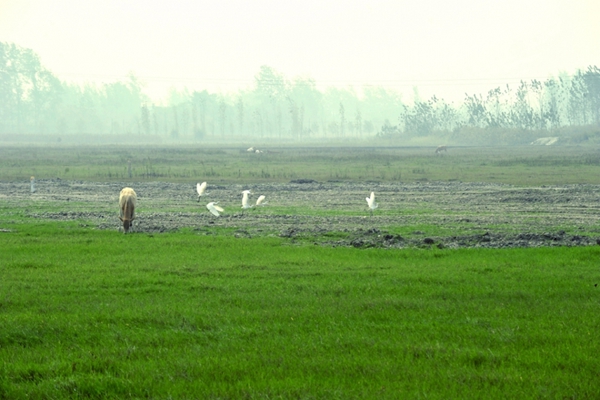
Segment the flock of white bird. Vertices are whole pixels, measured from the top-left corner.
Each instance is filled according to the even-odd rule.
[[[251,147],[247,149],[247,153],[248,152],[259,154],[264,152],[263,151],[255,148],[253,147]]]
[[[242,215],[244,210],[265,205],[269,202],[265,202],[266,196],[261,194],[257,199],[255,204],[250,204],[249,196],[253,194],[250,190],[244,190],[242,193]],[[210,213],[219,218],[220,213],[224,212],[223,208],[219,206],[218,202],[209,202],[206,207]],[[375,193],[371,191],[370,197],[365,198],[372,216],[374,210],[379,206],[375,201]],[[209,195],[211,193],[206,193],[207,182],[197,183],[198,202],[202,198],[200,197]]]
[[[266,204],[264,195],[259,196],[255,205],[250,204],[249,197],[252,194],[250,190],[244,190],[242,193],[242,214],[247,209],[260,206]],[[206,206],[209,211],[214,215],[218,217],[224,210],[222,207],[218,206],[218,202],[209,202]],[[375,193],[371,191],[370,197],[366,197],[366,201],[371,215],[373,215],[374,210],[379,206],[375,201]],[[198,202],[202,196],[209,194],[205,192],[207,186],[207,182],[197,183]],[[435,154],[441,154],[441,152],[447,152],[447,145],[440,145],[435,149]],[[263,153],[263,151],[251,146],[246,152],[255,153]]]
[[[134,218],[134,213],[136,197],[135,191],[130,188],[125,188],[120,192],[119,204],[121,212],[120,218],[123,222],[123,229],[126,234],[131,226]],[[247,209],[263,206],[267,204],[265,195],[260,195],[257,199],[255,204],[251,204],[249,198],[252,193],[249,189],[242,191],[242,214]],[[219,206],[218,202],[209,202],[206,207],[210,213],[219,218],[220,213],[224,212],[223,208]],[[371,216],[378,205],[375,201],[375,193],[371,192],[370,197],[366,197],[366,201],[371,214]],[[198,201],[200,201],[201,197],[209,195],[206,191],[207,187],[207,181],[201,183],[197,183],[197,187]],[[35,193],[35,178],[32,176],[30,180],[31,188],[31,193]]]
[[[242,193],[242,215],[244,210],[255,207],[263,206],[268,203],[264,201],[266,197],[265,195],[260,195],[257,199],[255,204],[250,204],[249,197],[253,193],[249,190],[244,190]],[[210,202],[205,206],[212,214],[218,217],[222,211],[223,213],[224,209],[218,205],[218,202]],[[197,183],[198,202],[201,197],[211,193],[206,193],[207,182]]]

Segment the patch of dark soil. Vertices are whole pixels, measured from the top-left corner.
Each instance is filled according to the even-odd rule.
[[[312,179],[293,179],[295,180],[291,180],[290,183],[297,184],[309,184],[316,183],[318,182]]]
[[[285,238],[291,238],[297,236],[300,232],[300,230],[292,227],[293,228],[288,228],[281,232],[279,236]]]

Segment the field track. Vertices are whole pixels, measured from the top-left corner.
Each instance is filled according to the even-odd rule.
[[[245,186],[237,184],[209,185],[209,195],[196,202],[195,183],[139,182],[118,182],[104,183],[54,179],[37,181],[36,192],[31,195],[28,182],[0,182],[0,200],[10,207],[22,207],[26,218],[34,218],[39,221],[82,220],[92,228],[118,231],[118,193],[123,186],[132,186],[138,194],[136,233],[160,233],[186,228],[210,235],[219,232],[240,237],[279,236],[297,240],[313,240],[323,245],[365,247],[410,247],[428,245],[451,248],[466,247],[519,247],[595,245],[600,236],[600,186],[588,184],[523,188],[500,184],[447,182],[401,183],[302,182],[275,184],[263,183]],[[241,210],[241,192],[247,188],[253,191],[252,202],[261,194],[266,195],[268,204],[258,209]],[[217,219],[206,210],[205,203],[216,200],[226,211]],[[365,199],[374,190],[379,206],[372,217],[369,213]]]

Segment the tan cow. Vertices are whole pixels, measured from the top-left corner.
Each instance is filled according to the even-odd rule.
[[[132,222],[134,218],[134,214],[137,196],[135,192],[132,188],[126,187],[121,190],[119,199],[120,215],[120,219],[123,223],[124,233],[127,233],[132,226]]]
[[[436,148],[435,153],[436,155],[440,155],[442,151],[446,152],[447,154],[447,146],[445,145],[441,145]]]

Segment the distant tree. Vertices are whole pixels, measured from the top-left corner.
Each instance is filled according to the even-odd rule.
[[[529,92],[529,86],[527,82],[521,81],[516,93],[516,100],[513,105],[512,114],[512,119],[516,124],[518,128],[529,130],[536,128],[536,115],[528,100]]]
[[[190,103],[186,102],[181,104],[176,107],[180,109],[180,134],[185,137],[186,136],[190,136],[191,126],[191,116]]]
[[[283,118],[281,109],[278,104],[274,104],[275,111],[274,109],[276,123],[277,125],[277,130],[278,136],[281,140],[283,132]]]
[[[45,132],[49,126],[57,126],[57,121],[61,119],[57,114],[62,97],[62,86],[60,82],[52,73],[42,66],[38,55],[31,50],[7,43],[0,42],[0,131],[15,133],[32,132]]]
[[[544,88],[541,82],[535,79],[530,82],[529,86],[534,97],[535,97],[537,104],[537,115],[534,110],[534,122],[535,128],[541,130],[545,129],[545,118],[546,112],[544,100],[544,94],[543,90]]]
[[[542,117],[544,121],[544,126],[551,130],[554,130],[559,128],[561,124],[561,120],[560,116],[558,84],[554,79],[547,79],[544,83],[544,88],[543,93],[545,106]]]
[[[506,113],[504,111],[502,97],[504,93],[499,86],[495,89],[489,90],[483,106],[483,111],[485,114],[485,126],[489,128],[499,128],[506,127],[508,122]],[[478,119],[481,117],[478,115],[472,117]]]
[[[192,103],[197,107],[199,119],[199,135],[204,136],[207,132],[207,120],[209,112],[210,106],[214,100],[212,96],[205,90],[201,92],[194,91],[192,95]]]
[[[437,120],[438,122],[437,129],[444,131],[451,131],[463,125],[461,117],[460,111],[451,105],[445,102],[441,102],[436,111],[438,115]]]
[[[149,135],[150,133],[150,120],[149,111],[147,105],[144,103],[141,108],[141,113],[142,129],[144,134]]]
[[[179,136],[179,124],[177,107],[176,106],[172,106],[173,115],[174,127],[171,132],[171,136],[174,138],[178,138]]]
[[[197,139],[202,137],[203,136],[200,130],[198,123],[198,106],[196,102],[194,102],[193,96],[192,94],[192,98],[190,102],[191,111],[192,127],[192,131],[193,137]]]
[[[255,77],[255,87],[252,94],[255,107],[259,109],[261,114],[263,131],[266,134],[275,135],[281,138],[283,131],[283,124],[282,107],[285,107],[286,91],[286,84],[284,76],[272,68],[267,66],[261,66],[259,72]]]
[[[255,110],[254,113],[255,129],[258,133],[259,137],[263,138],[264,132],[264,127],[262,115],[259,110]]]
[[[300,136],[303,136],[304,134],[304,105],[301,105],[299,111],[299,122],[298,131]]]
[[[420,136],[429,135],[435,130],[438,124],[438,120],[436,107],[438,100],[434,95],[430,100],[424,101],[416,99],[412,108],[403,105],[401,108],[400,119],[404,124],[404,131],[409,134]]]
[[[340,128],[338,123],[334,121],[333,121],[329,123],[328,128],[329,132],[330,132],[335,136],[339,136],[340,132]]]
[[[345,128],[346,124],[345,119],[345,110],[343,105],[344,104],[340,102],[339,112],[340,116],[340,134],[343,138],[345,135]]]
[[[290,112],[292,122],[291,127],[291,131],[292,137],[300,137],[300,111],[298,106],[292,98],[288,96],[287,99],[289,103],[289,114]]]
[[[80,95],[81,99],[79,103],[79,114],[85,121],[85,125],[93,126],[96,129],[100,128],[100,132],[94,132],[99,133],[107,129],[101,128],[104,124],[104,120],[110,121],[110,130],[116,133],[126,134],[133,132],[134,128],[137,124],[138,117],[143,104],[148,100],[141,92],[142,86],[138,79],[132,74],[130,74],[127,81],[110,83],[98,88],[89,85],[84,87]]]
[[[485,104],[481,96],[476,94],[471,96],[467,95],[465,99],[464,104],[466,108],[468,117],[468,122],[469,126],[482,127],[486,126],[488,113],[486,109]]]
[[[395,137],[399,137],[402,133],[402,132],[399,126],[395,125],[391,125],[389,120],[386,120],[377,134],[378,137],[383,138],[390,139]]]
[[[157,109],[153,103],[152,108],[152,117],[154,129],[154,134],[158,135],[159,133],[159,126],[157,114]]]
[[[349,136],[356,136],[356,127],[353,121],[351,120],[350,120],[346,122],[346,131],[348,132]]]
[[[368,120],[364,122],[363,126],[364,132],[368,134],[372,134],[374,132],[375,128],[373,122],[369,120]]]
[[[296,114],[290,113],[290,117],[291,131],[298,136],[302,136],[309,133],[312,129],[306,129],[307,126],[314,126],[318,120],[321,120],[323,112],[322,101],[322,95],[316,88],[316,83],[312,79],[297,77],[291,83],[287,85],[286,91],[289,105],[290,100],[295,104]]]
[[[239,129],[240,135],[244,135],[244,103],[242,97],[239,97],[237,103],[237,111],[238,117]]]
[[[357,108],[356,112],[355,121],[355,125],[357,133],[359,137],[362,137],[363,132],[362,115],[360,111],[361,110]]]
[[[391,90],[381,87],[374,86],[364,87],[362,99],[360,102],[361,116],[363,120],[369,121],[373,124],[371,132],[363,131],[369,135],[375,131],[375,126],[380,126],[384,124],[385,119],[396,118],[404,109],[400,94]],[[355,104],[356,108],[360,104]],[[353,104],[348,102],[344,104]]]
[[[577,71],[575,75],[571,77],[569,91],[569,119],[571,125],[585,125],[589,122],[588,115],[588,110],[586,98],[587,94],[587,89],[584,76],[581,71]]]
[[[591,122],[599,126],[600,126],[600,69],[596,66],[589,66],[587,70],[583,75],[583,78],[587,92],[588,107],[590,108]]]
[[[285,81],[284,76],[272,68],[267,66],[261,66],[258,74],[255,76],[256,90],[263,95],[273,99],[280,99],[284,97],[285,93]]]
[[[283,138],[290,135],[295,138],[336,136],[343,137],[370,135],[380,126],[379,137],[401,131],[403,135],[430,135],[440,131],[461,134],[460,127],[473,127],[468,135],[485,134],[485,127],[494,133],[516,129],[556,131],[565,126],[600,125],[600,68],[591,65],[572,74],[560,72],[557,79],[522,81],[515,88],[497,87],[484,94],[466,94],[460,105],[450,104],[435,96],[425,101],[415,87],[412,105],[404,105],[400,92],[373,86],[364,87],[358,96],[354,88],[327,88],[321,92],[312,78],[298,77],[290,80],[271,67],[261,66],[255,77],[254,88],[232,94],[210,93],[206,90],[190,92],[186,89],[170,91],[166,106],[153,106],[144,94],[144,83],[131,72],[125,79],[100,85],[92,84],[77,85],[62,82],[42,65],[39,57],[31,50],[7,43],[0,43],[0,134],[44,134],[58,132],[66,134],[119,134],[138,133],[180,137],[221,136],[236,135]],[[346,115],[346,110],[357,110],[352,116]],[[398,119],[398,126],[391,125],[388,121]]]
[[[220,102],[219,103],[219,119],[220,133],[223,138],[225,136],[226,118],[226,113],[227,107],[224,98],[221,98]]]

